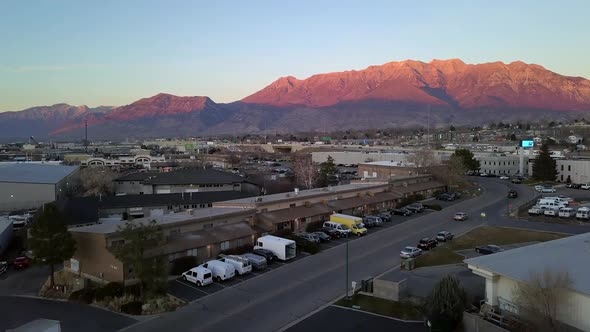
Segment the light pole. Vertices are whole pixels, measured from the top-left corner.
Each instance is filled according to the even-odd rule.
[[[345,287],[346,293],[346,299],[348,302],[349,298],[349,291],[348,287],[349,283],[349,234],[347,234],[346,241],[346,267],[345,265],[346,273],[346,289]]]

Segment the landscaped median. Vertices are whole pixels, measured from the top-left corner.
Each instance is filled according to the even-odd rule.
[[[413,301],[409,300],[397,302],[357,293],[353,295],[350,299],[343,298],[337,301],[335,304],[343,307],[348,307],[403,320],[424,320],[424,315],[422,305]]]
[[[462,250],[474,249],[477,246],[487,245],[491,244],[498,245],[504,245],[535,242],[543,242],[557,239],[568,236],[564,234],[534,231],[520,229],[501,227],[484,226],[472,230],[465,234],[446,243],[440,244],[436,248],[426,252],[417,258],[415,268],[422,267],[461,263],[465,258],[456,252]]]

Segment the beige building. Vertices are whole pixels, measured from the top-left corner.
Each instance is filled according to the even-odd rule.
[[[254,209],[226,208],[207,208],[156,217],[136,219],[131,222],[138,223],[147,223],[154,219],[162,228],[167,244],[161,248],[170,261],[180,257],[189,256],[196,256],[199,263],[217,257],[221,251],[253,243],[258,229],[253,224]],[[124,222],[110,222],[69,229],[77,243],[77,249],[72,259],[65,262],[65,268],[97,281],[126,281],[134,278],[132,269],[123,265],[111,252],[111,248],[123,242],[118,233],[118,228]]]
[[[490,255],[482,256],[465,260],[468,267],[475,274],[485,278],[486,285],[485,296],[485,303],[494,308],[498,316],[518,316],[519,312],[515,291],[521,283],[529,283],[535,275],[542,275],[546,273],[556,273],[567,272],[572,281],[571,285],[565,292],[563,301],[557,305],[557,319],[565,325],[560,327],[560,331],[590,331],[590,282],[590,265],[586,264],[590,261],[590,232],[579,235],[573,236],[547,242],[530,245]],[[546,282],[545,278],[541,277],[541,283]]]

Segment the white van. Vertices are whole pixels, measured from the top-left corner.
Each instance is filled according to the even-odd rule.
[[[590,208],[586,207],[581,207],[577,209],[576,218],[579,220],[584,220],[586,221],[590,219]]]
[[[559,209],[559,214],[557,215],[561,218],[568,218],[572,217],[576,215],[576,211],[573,208],[567,207]]]
[[[330,221],[327,221],[323,223],[323,227],[328,229],[332,229],[338,231],[338,233],[344,236],[349,236],[352,232],[352,230],[347,228],[343,225],[339,223]]]
[[[559,212],[559,208],[557,207],[552,207],[545,209],[543,214],[546,216],[558,216]]]
[[[569,205],[570,201],[574,200],[568,197],[564,197],[562,196],[560,197],[544,197],[541,199],[553,199],[554,201],[563,203],[567,205]]]
[[[206,268],[199,266],[182,273],[182,280],[191,282],[199,286],[204,286],[213,283],[212,276],[212,271]]]
[[[218,260],[233,265],[235,269],[237,274],[241,276],[249,273],[252,272],[252,266],[250,262],[246,259],[242,257],[233,255],[221,255],[219,256],[223,257]]]
[[[213,279],[218,281],[227,280],[233,278],[235,274],[235,268],[231,264],[219,261],[220,260],[211,260],[199,266],[211,270]]]
[[[561,202],[553,201],[543,201],[545,202],[540,202],[536,205],[543,207],[544,206],[554,208],[560,208],[567,207],[567,205]]]

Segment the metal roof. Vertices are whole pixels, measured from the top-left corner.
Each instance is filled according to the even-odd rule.
[[[133,219],[132,223],[142,223],[146,224],[155,221],[158,225],[163,226],[180,223],[198,222],[220,217],[228,217],[241,214],[255,214],[255,209],[231,208],[213,208],[206,208],[177,213],[172,213],[159,216],[155,216]],[[106,234],[116,233],[118,231],[118,227],[124,225],[126,221],[117,221],[74,228],[70,229],[71,232]]]
[[[71,174],[77,170],[78,166],[68,166],[43,164],[21,163],[0,163],[0,182],[21,183],[50,184],[55,184]]]
[[[132,173],[118,178],[113,181],[141,181],[145,184],[156,185],[175,185],[198,184],[226,184],[247,182],[246,179],[232,173],[212,169],[194,168],[186,168],[177,170],[169,172],[140,172]]]
[[[568,272],[573,284],[571,288],[577,292],[590,295],[590,265],[586,263],[590,261],[590,233],[586,233],[556,240],[539,243],[489,255],[468,259],[463,261],[469,265],[520,281],[528,281],[531,277],[531,273],[542,273],[546,270],[559,272],[563,271]]]

